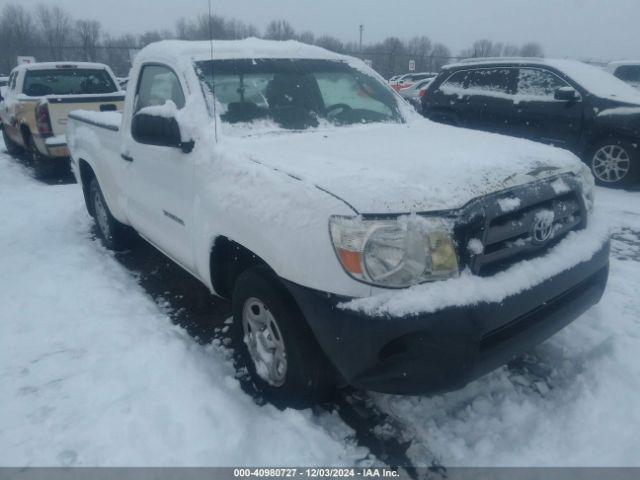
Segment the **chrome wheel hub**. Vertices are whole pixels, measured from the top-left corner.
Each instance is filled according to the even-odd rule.
[[[606,145],[597,150],[594,155],[592,161],[592,169],[594,176],[603,182],[610,183],[620,182],[629,172],[631,165],[629,155],[625,149],[617,145]]]
[[[270,385],[277,387],[282,386],[285,382],[287,370],[287,359],[284,341],[277,323],[273,315],[262,301],[256,298],[248,298],[244,304],[242,318],[244,341],[247,346],[258,375]]]

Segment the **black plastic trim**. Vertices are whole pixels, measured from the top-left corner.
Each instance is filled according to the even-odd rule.
[[[68,118],[94,126],[117,132],[119,131],[119,127],[117,126],[106,124],[101,123],[78,116],[71,113],[68,116]]]

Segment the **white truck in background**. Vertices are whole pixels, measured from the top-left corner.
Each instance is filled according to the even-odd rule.
[[[266,395],[279,405],[304,406],[336,386],[349,384],[377,391],[414,394],[455,389],[548,338],[599,300],[608,279],[608,230],[593,210],[593,178],[588,168],[569,152],[536,143],[432,123],[417,115],[376,73],[359,60],[295,42],[246,41],[194,42],[166,41],[147,46],[135,57],[123,113],[72,111],[67,131],[72,167],[105,246],[116,249],[128,248],[134,231],[206,285],[215,294],[233,299],[233,332],[238,359]]]
[[[53,63],[24,63],[13,69],[8,79],[8,85],[0,97],[0,122],[6,147],[10,154],[16,154],[25,149],[31,156],[38,174],[44,177],[49,176],[65,165],[69,156],[65,136],[68,112],[79,109],[97,111],[121,111],[124,97],[111,70],[105,64],[80,62],[57,62]]]

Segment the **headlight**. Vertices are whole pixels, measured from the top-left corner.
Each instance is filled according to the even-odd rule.
[[[594,201],[595,185],[595,181],[592,173],[590,168],[587,165],[581,164],[580,174],[578,178],[581,184],[584,201],[588,211],[589,212],[593,211]]]
[[[350,217],[332,217],[330,221],[330,233],[336,253],[344,269],[353,277],[358,280],[380,286],[397,288],[458,275],[458,260],[454,243],[445,220],[412,216],[405,216],[394,220],[366,220]]]

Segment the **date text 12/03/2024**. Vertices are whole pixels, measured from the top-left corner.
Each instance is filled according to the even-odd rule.
[[[294,478],[298,477],[309,478],[397,478],[401,475],[397,470],[390,468],[255,468],[251,469],[247,468],[238,468],[233,471],[233,478]]]

